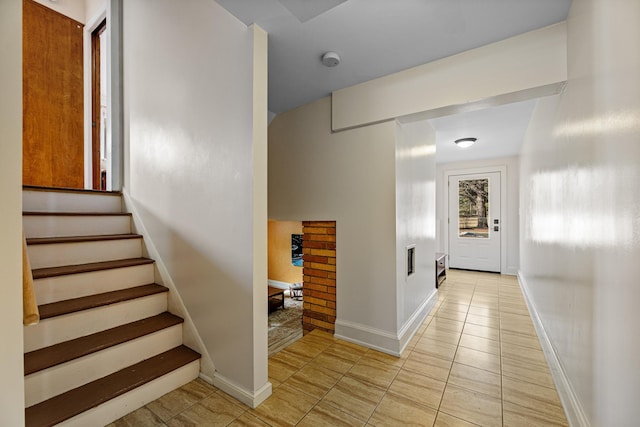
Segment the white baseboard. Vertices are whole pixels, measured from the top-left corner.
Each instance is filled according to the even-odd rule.
[[[404,351],[409,342],[413,337],[428,315],[437,303],[437,290],[434,288],[432,293],[414,313],[400,330],[399,333],[400,355]]]
[[[506,275],[518,276],[518,267],[511,267],[513,266],[505,268],[505,271],[502,271],[501,274]]]
[[[268,285],[274,287],[285,290],[288,290],[291,284],[291,283],[274,280],[269,279],[268,281]]]
[[[434,291],[414,313],[397,334],[353,322],[345,321],[338,319],[335,324],[335,337],[347,341],[399,357],[424,320],[436,303],[437,297],[437,291]]]
[[[529,296],[529,289],[525,278],[520,270],[518,273],[518,280],[530,313],[548,364],[569,424],[572,427],[590,427],[590,423],[577,395],[574,390],[551,341],[540,318],[534,303]]]
[[[200,377],[204,380],[210,383],[241,402],[254,409],[258,406],[272,394],[272,384],[268,382],[256,391],[252,392],[245,389],[236,384],[218,373],[216,373],[213,381],[208,377],[201,374]]]

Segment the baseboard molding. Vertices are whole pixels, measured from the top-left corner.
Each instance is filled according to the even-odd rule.
[[[268,285],[274,287],[285,290],[289,290],[291,283],[274,280],[269,279],[268,281]]]
[[[437,296],[438,294],[435,288],[432,293],[413,314],[401,329],[400,328],[399,334],[400,354],[404,351],[409,342],[413,337],[428,315],[437,303]]]
[[[587,416],[575,392],[540,318],[537,310],[533,301],[530,297],[529,289],[525,278],[521,271],[518,271],[518,280],[530,313],[554,381],[557,390],[565,412],[568,422],[571,427],[590,427],[591,425]]]
[[[212,382],[208,377],[201,374],[200,377],[204,380],[210,383],[241,402],[254,409],[258,406],[272,394],[272,385],[269,381],[259,389],[257,391],[251,392],[241,387],[218,373],[217,372]]]
[[[518,276],[518,267],[508,267],[505,269],[506,270],[500,273],[504,275]]]
[[[395,356],[400,357],[403,351],[422,323],[436,303],[437,297],[437,291],[434,291],[413,314],[397,334],[353,322],[346,321],[338,319],[335,324],[335,337],[350,342],[380,351]]]

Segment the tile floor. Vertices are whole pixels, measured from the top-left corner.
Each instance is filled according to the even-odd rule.
[[[252,410],[201,380],[191,382],[115,422],[110,426],[392,426],[567,426],[567,422],[516,278],[494,274],[449,270],[447,279],[439,290],[437,305],[424,322],[400,358],[335,339],[331,335],[315,331],[269,358],[269,375],[274,393],[258,409]]]

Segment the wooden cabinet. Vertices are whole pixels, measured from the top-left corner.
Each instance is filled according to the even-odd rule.
[[[441,283],[446,279],[446,254],[442,253],[436,253],[436,258],[435,263],[436,269],[436,288],[438,288]]]

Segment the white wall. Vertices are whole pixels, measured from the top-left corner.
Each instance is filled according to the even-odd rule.
[[[377,122],[411,114],[470,103],[502,95],[555,84],[566,81],[566,23],[561,23],[533,31],[423,65],[333,92],[332,101],[333,129],[337,130]]]
[[[397,124],[396,151],[396,252],[397,314],[397,327],[401,334],[401,346],[406,343],[435,303],[431,298],[436,294],[435,281],[435,229],[436,207],[435,192],[436,188],[435,139],[435,132],[427,120],[415,123]],[[408,245],[415,245],[415,273],[407,277],[407,249]]]
[[[506,234],[506,247],[501,249],[506,253],[506,265],[501,266],[502,274],[517,274],[520,260],[519,247],[519,157],[507,157],[501,158],[473,161],[436,164],[436,204],[437,208],[436,215],[437,228],[436,237],[436,247],[438,252],[446,252],[448,237],[448,208],[447,181],[446,174],[471,169],[495,170],[496,166],[506,168],[506,181],[507,185],[506,192],[506,217],[502,218],[502,226],[501,231]]]
[[[0,378],[2,378],[2,391],[0,391],[0,424],[8,426],[24,426],[24,384],[23,353],[21,241],[22,211],[21,187],[22,181],[22,0],[5,0],[0,3],[0,94],[0,129],[2,129],[2,141],[0,145],[0,195],[2,202],[0,228],[0,270],[2,274],[2,284],[0,288],[0,319],[2,342],[0,349]]]
[[[331,131],[331,98],[325,98],[279,115],[269,125],[269,218],[276,220],[336,220],[337,282],[337,311],[336,334],[354,340],[359,340],[388,349],[397,339],[396,289],[395,186],[395,123],[391,122],[335,133]]]
[[[83,22],[86,24],[88,24],[95,18],[105,11],[106,12],[107,0],[85,0],[85,7],[84,5],[85,13],[85,18]]]
[[[215,2],[208,0],[177,1],[140,0],[124,3],[125,166],[125,192],[148,233],[144,239],[154,246],[216,367],[216,383],[242,400],[256,403],[271,392],[267,381],[266,294],[266,199],[264,195],[266,174],[266,34],[257,28],[248,28]]]
[[[560,376],[570,384],[559,391],[570,404],[570,418],[595,426],[633,426],[640,420],[640,337],[635,330],[640,321],[640,284],[640,241],[638,234],[640,203],[637,196],[637,184],[640,180],[640,51],[640,3],[634,0],[574,0],[568,20],[568,63],[569,79],[565,90],[560,97],[541,100],[535,110],[521,154],[521,276],[528,294],[559,360]]]

